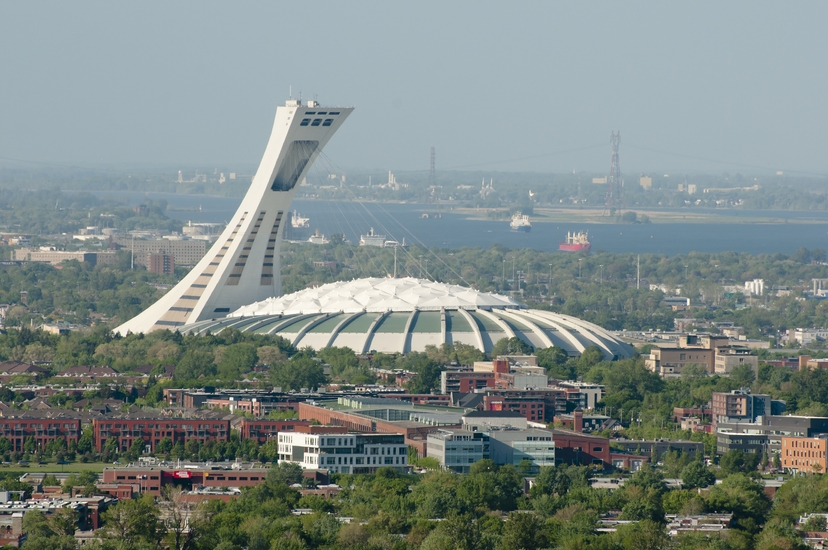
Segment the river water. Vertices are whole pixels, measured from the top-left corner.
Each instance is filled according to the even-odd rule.
[[[568,231],[588,231],[593,251],[603,250],[615,253],[653,253],[669,255],[687,254],[694,251],[710,253],[728,251],[790,254],[799,247],[828,249],[828,212],[806,212],[691,209],[688,213],[708,213],[735,216],[755,216],[772,217],[786,221],[782,223],[693,223],[615,224],[535,222],[529,234],[510,232],[508,221],[472,220],[463,215],[443,210],[441,219],[422,218],[424,212],[435,212],[432,205],[342,202],[296,199],[291,207],[311,220],[311,228],[328,236],[334,233],[342,233],[353,243],[372,228],[394,240],[451,248],[467,246],[486,247],[496,243],[511,248],[528,248],[555,252]],[[148,199],[166,200],[169,206],[168,216],[184,221],[203,222],[226,222],[232,217],[242,199],[236,198],[155,193],[93,192],[98,196],[109,199],[117,197],[130,205],[136,205]]]

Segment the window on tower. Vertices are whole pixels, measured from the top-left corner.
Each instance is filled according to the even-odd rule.
[[[295,186],[304,170],[318,146],[319,142],[315,140],[295,140],[288,147],[281,165],[271,186],[272,191],[289,191]]]

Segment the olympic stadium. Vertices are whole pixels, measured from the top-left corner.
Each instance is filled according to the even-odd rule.
[[[201,321],[181,328],[181,332],[195,334],[216,333],[230,327],[246,332],[278,335],[291,341],[294,346],[318,349],[331,346],[348,347],[359,353],[377,352],[404,353],[423,350],[429,345],[464,343],[488,353],[499,339],[516,337],[536,348],[555,346],[562,348],[571,356],[578,356],[586,347],[597,346],[608,359],[632,357],[633,349],[597,325],[575,318],[546,311],[530,309],[506,296],[481,292],[466,287],[413,278],[364,278],[305,289],[288,295],[270,298],[244,306],[224,317]]]
[[[174,330],[189,334],[217,333],[229,327],[248,332],[280,335],[297,347],[348,347],[359,353],[377,352],[402,353],[425,350],[425,346],[464,343],[489,353],[499,339],[517,337],[535,348],[560,347],[571,356],[579,356],[587,347],[598,346],[608,360],[633,356],[633,349],[597,325],[555,313],[531,309],[506,296],[481,292],[465,287],[412,278],[369,278],[328,284],[281,296],[280,246],[290,205],[300,182],[321,151],[352,111],[352,107],[323,107],[315,101],[289,100],[277,108],[273,126],[261,163],[240,206],[210,250],[188,274],[163,297],[135,317],[114,329],[119,334]]]

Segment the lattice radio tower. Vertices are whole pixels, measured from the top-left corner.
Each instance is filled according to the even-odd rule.
[[[429,186],[436,186],[436,180],[435,157],[435,147],[431,147],[430,152],[430,161],[429,182]]]
[[[607,182],[608,186],[604,215],[613,216],[617,210],[620,211],[623,205],[622,198],[623,183],[621,179],[618,152],[620,141],[620,132],[611,132],[611,143],[612,147],[611,166]]]

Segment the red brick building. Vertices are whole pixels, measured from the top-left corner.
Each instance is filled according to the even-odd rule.
[[[150,446],[151,452],[155,452],[158,443],[167,437],[175,444],[180,443],[185,444],[192,439],[203,443],[209,440],[228,441],[230,432],[230,420],[171,418],[124,418],[112,417],[92,420],[95,445],[98,452],[102,451],[108,439],[113,437],[118,439],[118,449],[122,452],[128,451],[134,442],[139,439],[143,440],[145,444]]]
[[[256,441],[260,444],[265,444],[271,439],[275,439],[279,431],[307,431],[303,429],[311,426],[311,422],[307,420],[258,420],[242,419],[239,430],[241,439],[251,439]]]
[[[556,462],[577,465],[586,465],[603,469],[613,467],[611,457],[609,439],[602,437],[586,435],[579,433],[562,430],[553,430],[553,439],[555,446],[555,456]]]
[[[160,495],[161,487],[167,485],[176,485],[189,490],[194,486],[213,487],[250,487],[258,485],[266,479],[268,468],[262,468],[239,470],[209,470],[201,468],[195,469],[170,469],[154,467],[138,467],[134,468],[106,468],[103,472],[103,484],[132,485],[137,486],[141,494]]]
[[[38,449],[42,449],[52,441],[58,439],[64,439],[68,447],[71,442],[77,443],[81,434],[81,420],[59,414],[52,417],[39,416],[0,418],[0,437],[6,437],[11,443],[11,450],[20,452],[24,451],[24,445],[27,439],[32,438]]]
[[[478,389],[489,388],[494,388],[496,383],[496,374],[492,372],[458,371],[443,371],[441,374],[441,393],[446,394],[453,392],[470,393]]]
[[[173,255],[162,252],[148,253],[148,264],[147,268],[149,272],[160,274],[174,274],[175,268],[175,258]]]
[[[497,411],[517,411],[530,421],[543,422],[552,422],[556,414],[566,413],[568,396],[566,390],[561,388],[543,388],[539,389],[495,389],[487,390],[483,401],[484,410]]]

